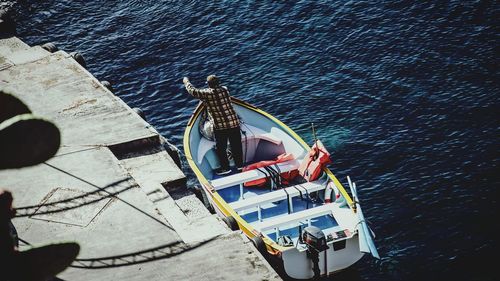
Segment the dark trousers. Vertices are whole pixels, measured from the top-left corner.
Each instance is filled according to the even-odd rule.
[[[242,145],[240,132],[240,128],[238,126],[237,128],[225,129],[218,129],[214,130],[214,132],[216,143],[216,150],[222,169],[229,170],[229,164],[228,157],[226,152],[228,139],[229,141],[232,155],[236,165],[238,168],[243,167],[242,152]]]

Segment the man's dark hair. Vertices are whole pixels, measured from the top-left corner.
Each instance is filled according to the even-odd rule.
[[[207,78],[207,82],[210,88],[215,88],[219,87],[219,80],[217,76],[213,75],[209,75]]]

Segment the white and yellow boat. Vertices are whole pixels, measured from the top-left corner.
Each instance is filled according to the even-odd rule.
[[[285,273],[290,277],[298,279],[307,279],[319,276],[328,275],[349,267],[362,258],[365,253],[371,253],[374,257],[379,258],[372,238],[373,234],[365,222],[357,197],[355,184],[348,180],[355,201],[353,201],[342,185],[329,169],[323,167],[320,176],[315,180],[307,181],[301,176],[285,180],[282,175],[288,175],[297,170],[303,161],[308,161],[311,148],[291,129],[271,115],[243,101],[233,98],[234,107],[241,120],[242,140],[245,164],[270,163],[261,161],[276,159],[279,155],[288,154],[287,161],[276,163],[256,169],[240,172],[235,171],[228,175],[222,177],[215,175],[214,170],[220,166],[215,151],[215,143],[206,129],[208,124],[205,106],[200,102],[188,123],[184,137],[184,147],[187,160],[201,185],[205,197],[215,211],[228,225],[231,230],[242,230],[264,256],[272,255],[282,260]],[[253,182],[257,180],[266,181],[264,186],[245,187],[245,183]]]

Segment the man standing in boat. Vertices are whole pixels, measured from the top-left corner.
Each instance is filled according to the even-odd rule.
[[[214,121],[214,134],[216,142],[216,152],[220,162],[221,167],[215,171],[216,174],[221,175],[230,173],[228,157],[226,152],[228,139],[230,144],[233,157],[238,171],[241,171],[243,166],[242,153],[242,147],[240,131],[240,122],[231,102],[229,91],[226,86],[221,86],[218,78],[214,75],[208,75],[207,80],[208,88],[199,89],[193,86],[187,77],[184,77],[183,82],[185,87],[189,94],[203,101]]]

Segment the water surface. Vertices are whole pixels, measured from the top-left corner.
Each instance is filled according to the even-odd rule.
[[[204,85],[206,75],[217,74],[235,96],[248,101],[279,118],[311,143],[310,122],[315,124],[318,136],[332,153],[332,169],[343,183],[348,174],[357,182],[364,212],[377,236],[376,240],[382,259],[378,261],[366,257],[335,280],[494,280],[493,255],[497,247],[495,231],[498,209],[499,160],[498,7],[494,2],[472,1],[375,1],[214,1],[20,1],[17,12],[18,36],[31,45],[53,42],[62,50],[81,52],[86,59],[88,70],[101,80],[111,80],[118,96],[131,106],[143,108],[149,122],[181,149],[185,125],[197,101],[187,95],[182,86],[182,76],[189,76],[195,85]],[[195,180],[186,164],[185,171],[193,184]]]

